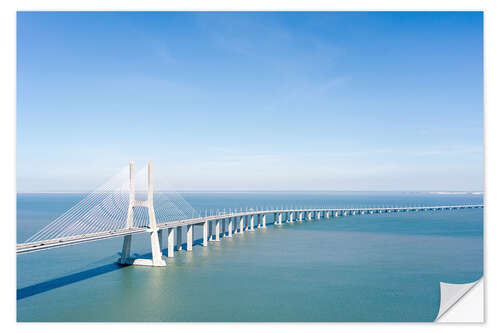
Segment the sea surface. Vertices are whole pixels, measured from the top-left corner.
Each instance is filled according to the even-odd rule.
[[[352,216],[273,226],[269,215],[268,227],[201,246],[201,227],[195,227],[195,244],[192,252],[177,252],[175,258],[168,258],[166,267],[121,266],[116,264],[122,245],[122,237],[17,256],[17,320],[22,322],[71,321],[122,321],[243,322],[421,321],[433,321],[438,314],[440,299],[439,282],[466,283],[478,280],[483,274],[483,209],[465,209],[448,211],[410,212]],[[205,193],[182,193],[183,197],[198,211],[255,207],[362,207],[483,203],[483,195],[415,192],[259,192]],[[84,198],[86,194],[17,194],[17,243],[22,242]],[[150,256],[149,240],[146,235],[133,235],[132,252],[137,256]]]

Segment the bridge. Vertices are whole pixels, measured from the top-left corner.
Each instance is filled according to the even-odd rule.
[[[161,215],[155,209],[153,183],[152,162],[148,163],[147,178],[147,200],[136,200],[134,165],[131,161],[129,169],[128,191],[109,192],[107,188],[100,189],[94,193],[24,242],[16,245],[16,253],[21,254],[118,237],[123,237],[122,253],[118,263],[125,265],[166,266],[167,259],[162,253],[164,231],[167,236],[167,257],[175,257],[174,245],[177,245],[177,251],[182,250],[182,240],[186,239],[186,251],[192,251],[194,227],[202,228],[202,244],[205,248],[210,241],[218,242],[223,238],[230,238],[234,235],[266,228],[270,225],[267,220],[270,216],[273,225],[281,225],[285,223],[298,223],[322,219],[330,219],[347,216],[403,212],[435,211],[480,208],[485,208],[482,204],[423,206],[364,208],[333,208],[251,209],[178,219],[167,221],[158,220],[175,210],[179,213],[187,203],[179,201],[163,203],[159,208]],[[130,257],[132,234],[149,233],[150,236],[152,259]],[[124,193],[128,194],[128,200],[124,200]]]

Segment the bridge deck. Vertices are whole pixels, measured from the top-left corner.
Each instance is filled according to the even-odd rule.
[[[369,212],[380,213],[396,211],[415,211],[438,210],[454,209],[475,208],[483,208],[485,205],[447,205],[449,206],[405,207],[394,207],[390,208],[386,207],[376,208],[328,208],[306,209],[280,209],[255,211],[235,212],[219,215],[159,223],[157,225],[160,230],[182,226],[202,224],[208,221],[238,217],[255,215],[303,212],[305,213],[312,212],[347,212],[348,214],[354,212]],[[134,234],[148,232],[150,228],[144,227],[133,227],[133,228],[113,230],[89,234],[80,235],[46,240],[34,242],[17,244],[15,253],[19,254],[78,244],[88,242]]]

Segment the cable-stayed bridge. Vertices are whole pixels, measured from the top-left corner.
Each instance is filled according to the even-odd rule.
[[[182,249],[182,240],[186,239],[186,251],[192,251],[194,226],[203,229],[202,245],[207,247],[209,241],[220,241],[220,239],[249,231],[266,228],[268,224],[267,218],[271,217],[273,225],[281,225],[285,223],[304,222],[323,218],[328,219],[342,216],[404,212],[447,210],[473,208],[483,208],[483,205],[456,205],[352,208],[292,208],[251,209],[201,215],[175,191],[153,192],[153,182],[152,163],[149,162],[147,170],[142,169],[136,175],[133,162],[113,178],[38,232],[16,247],[16,253],[20,254],[117,237],[124,237],[120,263],[154,266],[166,266],[166,258],[162,255],[163,241],[163,231],[167,234],[168,257],[173,257],[175,244],[178,250]],[[132,234],[150,233],[152,259],[135,259],[130,257]],[[146,182],[136,182],[143,176],[147,178]]]

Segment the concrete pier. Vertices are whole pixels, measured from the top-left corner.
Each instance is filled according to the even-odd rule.
[[[208,246],[208,223],[206,220],[203,224],[203,245],[204,247]]]
[[[250,218],[250,229],[248,230],[253,231],[254,231],[254,215],[251,215]]]
[[[230,218],[228,220],[228,232],[227,237],[231,238],[232,237],[233,229],[233,220],[234,219]]]
[[[217,241],[217,243],[220,239],[219,240],[220,234],[220,220],[218,220],[220,219],[216,220],[215,227],[215,241]]]
[[[193,232],[194,224],[193,226],[192,224],[187,226],[186,237],[187,244],[186,249],[188,251],[192,251],[193,239]]]
[[[244,216],[242,216],[238,219],[240,219],[239,222],[239,233],[242,234],[244,233]]]
[[[226,220],[224,219],[222,219],[222,237],[226,237]]]
[[[208,237],[209,241],[213,241],[213,221],[209,221],[208,224],[208,229],[209,227],[208,233]]]
[[[161,230],[158,230],[158,238],[159,240],[160,252],[163,248],[163,229],[159,229]]]
[[[168,228],[167,235],[167,245],[168,247],[167,252],[168,257],[174,257],[174,228]]]
[[[178,227],[177,228],[176,236],[177,240],[177,249],[178,251],[182,251],[182,227],[180,226]]]
[[[262,217],[262,228],[266,228],[266,214],[263,214]]]

